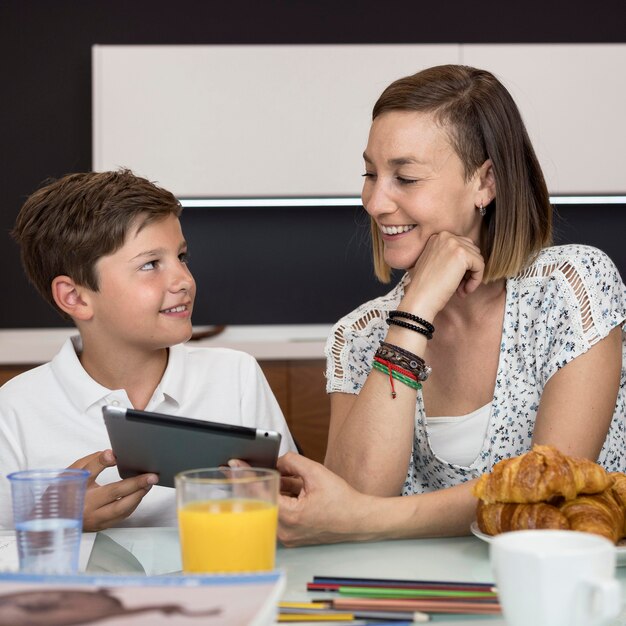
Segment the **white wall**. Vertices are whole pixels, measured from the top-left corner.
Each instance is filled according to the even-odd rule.
[[[520,107],[532,141],[539,156],[551,192],[619,193],[626,191],[626,45],[468,45],[462,47],[462,63],[488,69],[501,79]]]
[[[125,165],[165,186],[180,196],[289,196],[354,195],[360,194],[363,149],[366,143],[372,105],[384,87],[395,79],[431,65],[461,62],[491,70],[506,84],[519,104],[545,171],[551,193],[608,193],[625,191],[626,111],[626,45],[313,45],[309,46],[95,46],[93,50],[93,168],[99,171]]]

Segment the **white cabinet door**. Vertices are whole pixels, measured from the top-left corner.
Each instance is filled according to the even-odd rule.
[[[373,104],[383,89],[393,80],[432,65],[459,62],[460,45],[324,45],[204,46],[93,46],[93,169],[98,171],[126,166],[164,186],[180,196],[301,196],[360,195],[363,151],[366,145]]]
[[[622,193],[626,191],[626,45],[585,44],[567,45],[466,45],[462,46],[462,63],[492,71],[508,88],[519,106],[546,176],[550,193]]]

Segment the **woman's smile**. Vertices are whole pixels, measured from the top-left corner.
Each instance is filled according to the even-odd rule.
[[[383,238],[388,237],[395,237],[407,233],[415,228],[415,224],[399,225],[387,225],[379,224],[379,227],[383,236]]]

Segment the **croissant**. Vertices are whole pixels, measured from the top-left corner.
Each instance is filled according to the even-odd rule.
[[[608,475],[612,478],[613,482],[611,487],[619,503],[624,507],[626,507],[626,474],[618,472],[612,472]]]
[[[558,508],[546,503],[519,504],[511,503],[501,503],[485,504],[480,500],[477,509],[477,521],[479,529],[486,534],[493,535],[508,531],[532,529],[561,529],[566,530],[570,527],[567,519]]]
[[[575,498],[579,493],[590,494],[602,492],[611,485],[612,479],[602,467],[587,459],[570,457],[564,455],[553,446],[535,445],[532,450],[522,455],[501,461],[494,465],[492,473],[482,475],[472,490],[475,496],[487,503],[501,502],[516,503],[537,503],[561,496],[568,500]]]
[[[608,489],[600,494],[580,496],[573,500],[566,501],[561,505],[560,510],[569,523],[570,529],[598,534],[615,543],[623,536],[625,519],[623,510],[616,498],[612,489]]]
[[[618,472],[613,472],[609,474],[613,481],[611,489],[616,500],[621,507],[624,512],[625,510],[625,526],[622,532],[622,536],[626,536],[626,475]]]

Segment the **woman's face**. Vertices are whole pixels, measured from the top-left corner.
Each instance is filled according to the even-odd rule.
[[[372,124],[364,156],[365,169],[362,199],[364,207],[377,224],[384,244],[384,259],[394,269],[408,269],[414,265],[431,235],[444,231],[471,238],[475,243],[479,241],[481,218],[477,209],[482,197],[479,192],[481,167],[471,180],[466,182],[463,164],[451,144],[445,130],[435,122],[430,114],[410,111],[391,111],[378,116]]]

